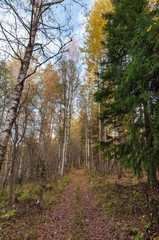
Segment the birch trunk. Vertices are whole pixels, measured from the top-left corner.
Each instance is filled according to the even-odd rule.
[[[68,100],[69,102],[68,96],[70,92],[70,85],[67,85],[67,69],[66,62],[64,62],[62,68],[63,66],[62,72],[63,70],[63,77],[62,75],[64,87],[64,113],[63,130],[63,135],[62,148],[61,165],[61,170],[60,175],[63,176],[65,163],[66,155],[66,148],[67,132],[67,128],[68,112],[69,103]]]
[[[63,176],[64,170],[65,160],[66,148],[66,144],[67,128],[67,104],[65,104],[64,115],[63,131],[63,135],[62,150],[62,154],[61,158],[62,156],[61,163],[61,173],[60,171],[61,176]]]
[[[92,132],[90,132],[90,173],[91,179],[94,175],[94,166],[93,161],[94,163],[93,156],[93,143],[92,136]]]
[[[68,158],[68,151],[70,139],[70,134],[71,120],[71,115],[72,115],[70,111],[69,115],[68,124],[68,128],[66,140],[66,144],[65,155],[65,159],[64,160],[65,164],[67,164]]]
[[[62,153],[62,143],[61,128],[61,124],[62,120],[61,113],[61,105],[60,107],[59,121],[58,126],[59,124],[59,138],[58,142],[59,140],[58,149],[58,164],[57,169],[59,174],[61,174],[61,166],[62,162],[61,164],[62,157],[61,159]]]
[[[93,141],[92,130],[93,128],[92,119],[90,121],[90,133],[89,148],[89,152],[90,160],[89,158],[90,162],[90,177],[92,178],[94,175],[94,163],[93,148]],[[92,118],[92,116],[90,117]]]
[[[3,129],[2,134],[2,138],[0,144],[0,171],[2,167],[2,164],[4,161],[5,156],[7,149],[8,144],[11,133],[11,130],[16,118],[18,108],[23,90],[24,86],[24,81],[27,75],[31,59],[35,41],[35,38],[37,30],[37,25],[38,23],[37,18],[34,22],[32,29],[30,31],[30,37],[28,45],[27,45],[25,54],[23,60],[21,64],[21,68],[17,79],[17,84],[14,90],[10,107],[8,111],[5,123]]]
[[[65,161],[66,147],[66,119],[64,119],[64,123],[63,136],[62,152],[61,169],[61,173],[60,171],[61,176],[63,176],[64,170]]]
[[[66,146],[65,162],[65,165],[67,163],[68,153],[69,144],[70,140],[70,131],[71,125],[72,111],[73,97],[73,86],[72,85],[70,96],[71,94],[70,105],[69,103],[69,108],[68,112],[69,110],[68,119],[68,129],[67,133]]]
[[[65,0],[60,0],[48,2],[44,2],[41,0],[37,1],[31,1],[31,7],[32,5],[31,13],[31,17],[30,26],[28,26],[29,31],[28,40],[29,38],[28,44],[25,48],[25,52],[24,57],[21,61],[21,68],[18,75],[17,80],[17,84],[14,90],[12,98],[10,107],[8,111],[4,126],[3,128],[1,141],[0,144],[0,170],[1,170],[4,160],[7,149],[7,147],[11,133],[11,130],[16,118],[17,111],[20,101],[24,86],[25,79],[27,78],[27,74],[29,67],[35,43],[35,39],[38,28],[40,18],[51,6],[62,3]],[[15,10],[13,5],[12,5],[11,1],[5,1],[7,5],[8,6],[12,9],[18,18],[21,19],[21,18]],[[7,40],[10,46],[11,44],[11,40],[10,42],[8,38]],[[22,23],[25,28],[27,27]]]

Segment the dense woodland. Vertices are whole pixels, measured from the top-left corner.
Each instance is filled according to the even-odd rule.
[[[140,181],[145,180],[147,202],[150,203],[150,194],[152,190],[158,191],[159,149],[159,8],[157,0],[96,0],[90,11],[85,28],[84,39],[82,46],[78,44],[78,36],[72,36],[73,27],[71,20],[70,5],[65,5],[65,0],[54,1],[36,0],[31,1],[4,0],[0,2],[0,10],[2,14],[0,25],[1,58],[0,64],[0,194],[2,198],[7,193],[6,205],[13,206],[17,198],[16,187],[31,183],[40,184],[44,187],[53,180],[61,179],[71,172],[73,168],[81,168],[89,170],[89,181],[93,181],[96,176],[100,176],[100,182],[114,175],[120,181],[125,175],[132,179],[135,175]],[[152,237],[149,228],[159,223],[159,199],[155,197],[156,207],[149,204],[153,217],[147,219],[151,226],[147,228],[147,235],[138,234],[137,237],[126,239],[157,239],[158,236]],[[76,0],[71,3],[79,6],[80,11],[88,11],[87,6]],[[133,205],[139,195],[131,195]],[[57,15],[63,12],[63,18],[62,23]],[[4,18],[6,14],[11,17],[12,21]],[[99,239],[113,239],[111,238],[95,238]],[[57,13],[53,12],[56,7]],[[141,211],[142,216],[146,213]],[[157,226],[153,233],[157,231]]]

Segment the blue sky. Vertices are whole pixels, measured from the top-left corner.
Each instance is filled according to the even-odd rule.
[[[65,0],[61,5],[59,4],[56,6],[52,8],[52,12],[60,26],[65,25],[65,16],[67,15],[71,17],[71,18],[70,22],[73,28],[72,32],[70,34],[74,36],[75,36],[79,46],[82,46],[83,42],[83,35],[85,31],[85,25],[88,19],[87,19],[86,15],[88,16],[89,11],[93,5],[95,0],[75,0],[77,1],[81,4],[86,5],[86,9],[82,7],[78,4],[73,2],[73,0]],[[24,39],[25,42],[25,36],[27,36],[27,33],[23,27],[22,27],[19,23],[15,29],[14,25],[15,27],[15,19],[12,15],[8,13],[6,14],[7,9],[3,11],[3,8],[0,9],[1,13],[0,22],[2,22],[3,26],[5,26],[7,30],[11,32],[13,35],[18,34],[19,39]],[[29,23],[30,17],[27,11],[26,13],[23,9],[19,9],[19,13],[23,19],[27,24],[27,19]],[[1,57],[3,54],[3,49],[7,49],[12,50],[8,48],[7,47],[3,41],[1,39],[1,46],[0,53]],[[43,44],[44,39],[39,34],[37,37],[37,41],[42,42]],[[53,50],[55,47],[55,52],[56,50],[56,45],[57,41],[55,39],[55,46],[53,46]],[[51,24],[51,22],[49,22],[49,18],[45,15],[46,19],[48,18],[48,23]],[[13,4],[17,2],[19,0],[13,0]],[[65,37],[69,35],[65,34],[67,35],[63,37],[64,42]],[[26,0],[23,0],[22,0],[22,2],[24,1],[24,4]],[[68,27],[69,29],[69,25],[68,23]],[[9,37],[11,38],[10,34]],[[24,52],[24,50],[21,51]],[[58,39],[58,34],[57,37]],[[15,48],[16,50],[16,45]]]
[[[78,44],[81,46],[83,42],[83,35],[85,31],[85,25],[88,19],[88,15],[87,16],[86,18],[86,13],[88,14],[88,13],[91,9],[91,8],[93,5],[95,0],[88,0],[87,3],[87,7],[86,7],[87,9],[86,10],[81,7],[76,5],[75,8],[75,10],[73,16],[73,20],[75,24],[74,35],[75,33],[75,38],[77,38]],[[81,0],[79,1],[82,2]]]

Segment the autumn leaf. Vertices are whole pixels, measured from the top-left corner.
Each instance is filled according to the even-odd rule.
[[[147,31],[148,32],[151,30],[152,26],[151,24],[149,28]]]

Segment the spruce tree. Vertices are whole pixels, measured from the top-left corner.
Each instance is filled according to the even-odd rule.
[[[96,99],[102,102],[103,106],[103,117],[107,124],[111,125],[117,136],[114,141],[111,136],[106,144],[107,154],[112,157],[116,157],[122,161],[128,166],[133,168],[135,173],[140,175],[144,169],[147,173],[148,179],[153,185],[157,183],[156,171],[159,164],[157,157],[159,149],[158,144],[159,138],[158,134],[159,130],[158,121],[158,79],[159,75],[158,66],[158,23],[155,18],[156,12],[151,12],[147,1],[143,0],[138,1],[120,0],[114,0],[115,8],[113,13],[105,15],[107,22],[105,28],[105,33],[108,40],[104,43],[106,50],[105,59],[101,66],[101,76],[103,80],[103,84],[100,90],[96,95]]]

